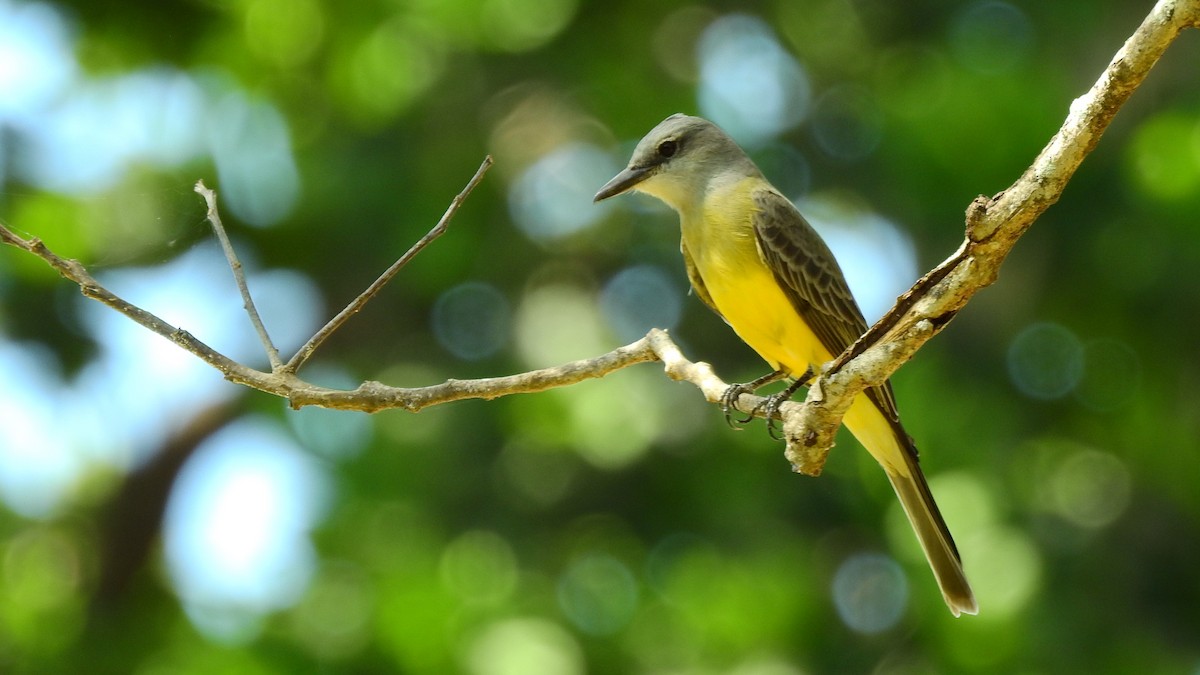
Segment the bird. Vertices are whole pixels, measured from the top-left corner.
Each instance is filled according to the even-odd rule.
[[[626,167],[596,192],[596,203],[633,190],[655,197],[679,214],[681,230],[681,251],[689,281],[696,295],[732,328],[738,337],[770,365],[774,372],[745,385],[731,385],[723,398],[727,419],[730,404],[741,394],[782,378],[793,381],[781,394],[784,399],[867,331],[867,323],[831,250],[794,204],[770,183],[745,151],[720,127],[701,117],[675,113],[658,124],[638,142]],[[884,470],[915,533],[947,605],[954,616],[978,613],[978,604],[964,572],[961,557],[920,466],[915,444],[902,425],[890,381],[857,395],[842,422]],[[782,399],[768,396],[768,421]]]

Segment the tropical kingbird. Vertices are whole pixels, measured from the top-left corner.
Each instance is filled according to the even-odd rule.
[[[659,124],[638,143],[627,167],[600,189],[595,198],[596,202],[634,189],[664,201],[679,214],[681,222],[681,250],[689,279],[698,297],[727,322],[739,336],[776,371],[748,385],[734,385],[725,397],[727,406],[743,390],[786,377],[799,384],[866,332],[867,324],[830,249],[790,201],[774,188],[744,151],[716,125],[704,119],[676,113]],[[860,393],[844,417],[844,424],[885,470],[922,547],[952,614],[977,614],[977,604],[962,568],[960,556],[919,466],[916,448],[901,424],[890,383]]]

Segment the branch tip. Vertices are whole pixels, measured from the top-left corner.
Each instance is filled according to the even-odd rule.
[[[319,347],[351,317],[358,312],[390,282],[408,262],[447,230],[450,222],[466,199],[480,182],[494,162],[492,156],[488,153],[466,185],[453,199],[438,223],[411,247],[360,294],[312,336],[282,367],[285,372],[296,373]]]
[[[279,353],[259,315],[246,281],[242,264],[239,259],[223,225],[217,206],[216,192],[204,186],[202,179],[197,181],[194,190],[204,198],[207,208],[207,219],[210,223],[217,238],[233,275],[237,287],[242,297],[244,309],[264,348],[273,371],[279,370],[283,366]]]

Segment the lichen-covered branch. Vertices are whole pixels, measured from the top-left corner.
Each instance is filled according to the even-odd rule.
[[[800,410],[784,410],[788,457],[796,471],[814,475],[820,471],[842,417],[853,398],[866,387],[883,383],[928,340],[939,333],[976,292],[996,281],[1001,264],[1022,235],[1043,212],[1058,200],[1069,180],[1099,140],[1117,112],[1137,88],[1168,47],[1184,29],[1200,26],[1200,0],[1160,0],[1137,30],[1121,48],[1092,88],[1072,103],[1064,123],[1026,171],[1012,186],[990,199],[980,196],[967,209],[965,240],[957,252],[918,281],[877,324],[828,367],[815,382]]]

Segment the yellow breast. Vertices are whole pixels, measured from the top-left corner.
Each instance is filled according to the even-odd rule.
[[[753,225],[756,209],[751,195],[754,189],[765,184],[760,177],[745,179],[708,193],[701,208],[691,213],[680,213],[684,240],[708,292],[718,310],[742,340],[773,366],[799,377],[810,365],[817,367],[832,357],[801,318],[759,253]]]

